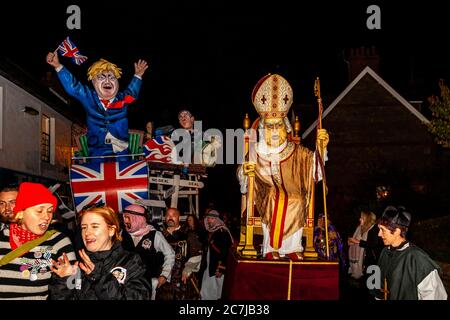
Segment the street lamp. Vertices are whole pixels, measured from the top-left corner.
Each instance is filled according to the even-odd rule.
[[[33,116],[39,115],[39,111],[34,108],[29,106],[25,106],[23,110],[21,110],[21,111]]]

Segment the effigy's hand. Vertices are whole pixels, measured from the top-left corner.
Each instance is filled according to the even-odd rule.
[[[245,162],[243,165],[243,169],[244,175],[247,175],[251,174],[255,172],[256,164],[257,163],[251,162]]]
[[[53,52],[49,52],[47,55],[46,60],[48,64],[52,66],[56,69],[57,68],[61,65],[59,61],[58,55],[57,51]]]
[[[318,132],[317,137],[317,141],[318,145],[322,145],[322,147],[324,150],[327,146],[329,142],[329,136],[326,130],[327,129],[319,129]]]
[[[135,71],[135,75],[142,77],[146,70],[147,70],[148,66],[147,62],[145,60],[139,59],[138,62],[134,63]]]

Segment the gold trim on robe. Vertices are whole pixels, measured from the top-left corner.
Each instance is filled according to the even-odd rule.
[[[277,250],[281,247],[283,239],[287,238],[304,226],[307,219],[309,199],[311,190],[313,161],[313,152],[302,146],[289,142],[285,148],[280,153],[274,154],[265,154],[261,152],[257,152],[257,160],[255,182],[255,205],[257,210],[261,216],[263,223],[267,225],[270,235],[270,243],[271,247]]]

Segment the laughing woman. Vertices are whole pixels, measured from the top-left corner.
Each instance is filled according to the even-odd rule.
[[[83,249],[79,251],[80,260],[71,265],[67,257],[54,261],[52,269],[55,274],[54,281],[51,287],[51,299],[100,300],[114,299],[127,300],[150,300],[151,294],[151,285],[145,278],[145,268],[138,254],[126,251],[122,247],[121,242],[119,218],[113,210],[106,206],[85,209],[80,213],[79,218],[82,231],[82,238],[87,251]],[[82,272],[80,276],[79,268]]]
[[[0,233],[0,299],[16,299],[39,300],[47,299],[49,292],[49,285],[51,281],[51,272],[52,260],[64,255],[67,261],[75,261],[75,256],[70,240],[63,234],[54,230],[47,230],[57,206],[57,199],[41,184],[25,182],[20,185],[14,210],[14,216]]]

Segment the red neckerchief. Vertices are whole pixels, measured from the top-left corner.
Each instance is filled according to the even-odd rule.
[[[129,95],[126,95],[123,100],[112,102],[114,103],[110,103],[109,100],[105,100],[101,99],[99,100],[104,104],[107,109],[119,109],[123,108],[125,104],[129,104],[136,100],[135,99],[135,98]]]
[[[10,245],[12,250],[14,250],[19,247],[25,243],[36,239],[42,236],[43,235],[37,235],[20,227],[16,224],[11,223],[10,226]]]

